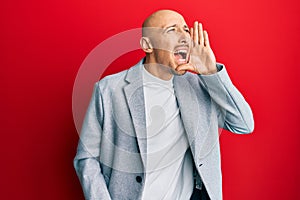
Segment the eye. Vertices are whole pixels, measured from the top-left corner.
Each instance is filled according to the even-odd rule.
[[[171,28],[167,30],[167,33],[175,31],[175,28]]]
[[[189,29],[185,29],[186,32],[189,33],[190,33],[190,30]]]

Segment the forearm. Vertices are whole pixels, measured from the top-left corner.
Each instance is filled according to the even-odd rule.
[[[218,106],[220,109],[221,118],[223,119],[223,124],[218,124],[223,128],[235,133],[251,133],[254,128],[254,122],[252,112],[250,107],[242,95],[232,83],[230,79],[224,66],[219,64],[218,63],[218,67],[221,68],[219,72],[211,75],[199,75],[201,82],[205,87],[213,100]]]

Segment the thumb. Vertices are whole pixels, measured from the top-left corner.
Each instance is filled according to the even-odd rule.
[[[187,70],[191,71],[196,72],[195,69],[192,64],[189,63],[181,65],[176,68],[176,71],[187,71]]]

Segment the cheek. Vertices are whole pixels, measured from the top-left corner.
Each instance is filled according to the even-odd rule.
[[[171,51],[163,50],[157,50],[157,56],[161,58],[168,59],[172,58],[173,57],[173,53]]]
[[[164,52],[164,58],[169,64],[169,65],[173,66],[175,63],[175,59],[173,53],[169,51],[165,51],[167,52]]]
[[[156,53],[157,62],[161,64],[166,65],[170,67],[175,69],[177,66],[173,53],[174,52],[163,50],[157,50]]]
[[[155,49],[162,51],[172,52],[174,47],[168,42],[167,42],[163,40],[157,40],[159,41],[154,41],[156,42],[152,44]]]

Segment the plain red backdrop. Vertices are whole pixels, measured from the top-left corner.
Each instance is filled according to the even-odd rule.
[[[300,175],[298,170],[300,166],[299,153],[300,139],[298,125],[300,119],[299,70],[298,64],[300,37],[300,7],[297,0],[252,1],[222,0],[163,1],[159,0],[145,1],[99,1],[67,0],[31,1],[2,1],[0,11],[1,71],[0,75],[1,95],[0,101],[1,113],[1,130],[0,199],[83,199],[81,188],[72,165],[76,150],[78,135],[74,125],[72,114],[72,93],[74,81],[81,64],[90,51],[100,43],[114,34],[133,28],[138,28],[146,17],[156,9],[169,8],[180,11],[190,26],[195,19],[203,22],[205,28],[209,31],[211,44],[218,61],[225,63],[232,79],[252,107],[255,119],[255,130],[253,134],[242,136],[224,131],[221,136],[223,183],[224,200],[271,199],[300,199],[299,185]],[[122,56],[109,66],[105,74],[116,72],[135,64],[144,54],[140,51],[135,51]]]

